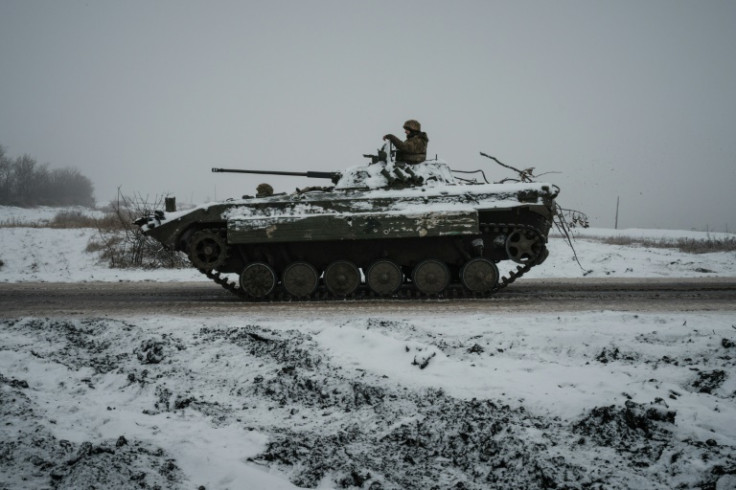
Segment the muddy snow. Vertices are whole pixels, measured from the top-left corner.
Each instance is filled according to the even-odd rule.
[[[736,481],[736,381],[733,375],[736,356],[736,331],[732,314],[648,314],[593,312],[569,316],[435,317],[310,318],[302,320],[251,318],[234,321],[165,317],[114,319],[24,318],[0,322],[0,394],[3,425],[0,449],[0,488],[256,488],[590,488],[732,488]]]

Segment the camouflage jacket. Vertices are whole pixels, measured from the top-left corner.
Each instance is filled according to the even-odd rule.
[[[422,162],[426,160],[426,155],[428,143],[428,135],[424,132],[414,132],[409,135],[406,141],[402,141],[391,133],[384,137],[390,140],[396,148],[396,161],[404,162],[413,164]]]

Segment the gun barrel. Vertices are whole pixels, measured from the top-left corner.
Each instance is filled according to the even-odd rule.
[[[313,178],[318,178],[333,179],[339,178],[341,174],[337,172],[326,172],[314,171],[300,172],[261,170],[228,169],[222,168],[212,168],[212,172],[219,173],[217,172],[237,173],[260,174],[271,175],[294,176]]]
[[[295,172],[277,171],[252,170],[234,169],[216,168],[212,168],[212,172],[240,173],[257,174],[283,175],[292,176],[306,176],[306,173]]]

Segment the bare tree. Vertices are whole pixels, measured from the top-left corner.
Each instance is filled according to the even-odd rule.
[[[93,207],[95,203],[93,195],[93,187],[91,181],[77,170],[72,168],[49,170],[49,164],[38,165],[35,159],[27,154],[12,160],[7,156],[4,147],[0,146],[0,204],[27,207],[41,205],[56,206],[79,205]]]
[[[93,196],[93,186],[90,179],[80,173],[77,169],[69,168],[51,170],[49,177],[49,193],[53,196],[53,200],[56,205],[81,205],[90,207],[94,207],[95,203]]]

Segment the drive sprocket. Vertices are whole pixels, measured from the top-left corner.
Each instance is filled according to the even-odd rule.
[[[537,259],[545,248],[545,244],[544,237],[536,230],[532,228],[516,228],[507,237],[505,246],[509,258],[515,262],[522,264],[534,264]]]
[[[189,242],[189,246],[188,255],[193,265],[199,269],[210,270],[220,268],[226,261],[229,254],[228,246],[224,234],[224,230],[210,229],[206,229],[195,232],[192,236]]]

